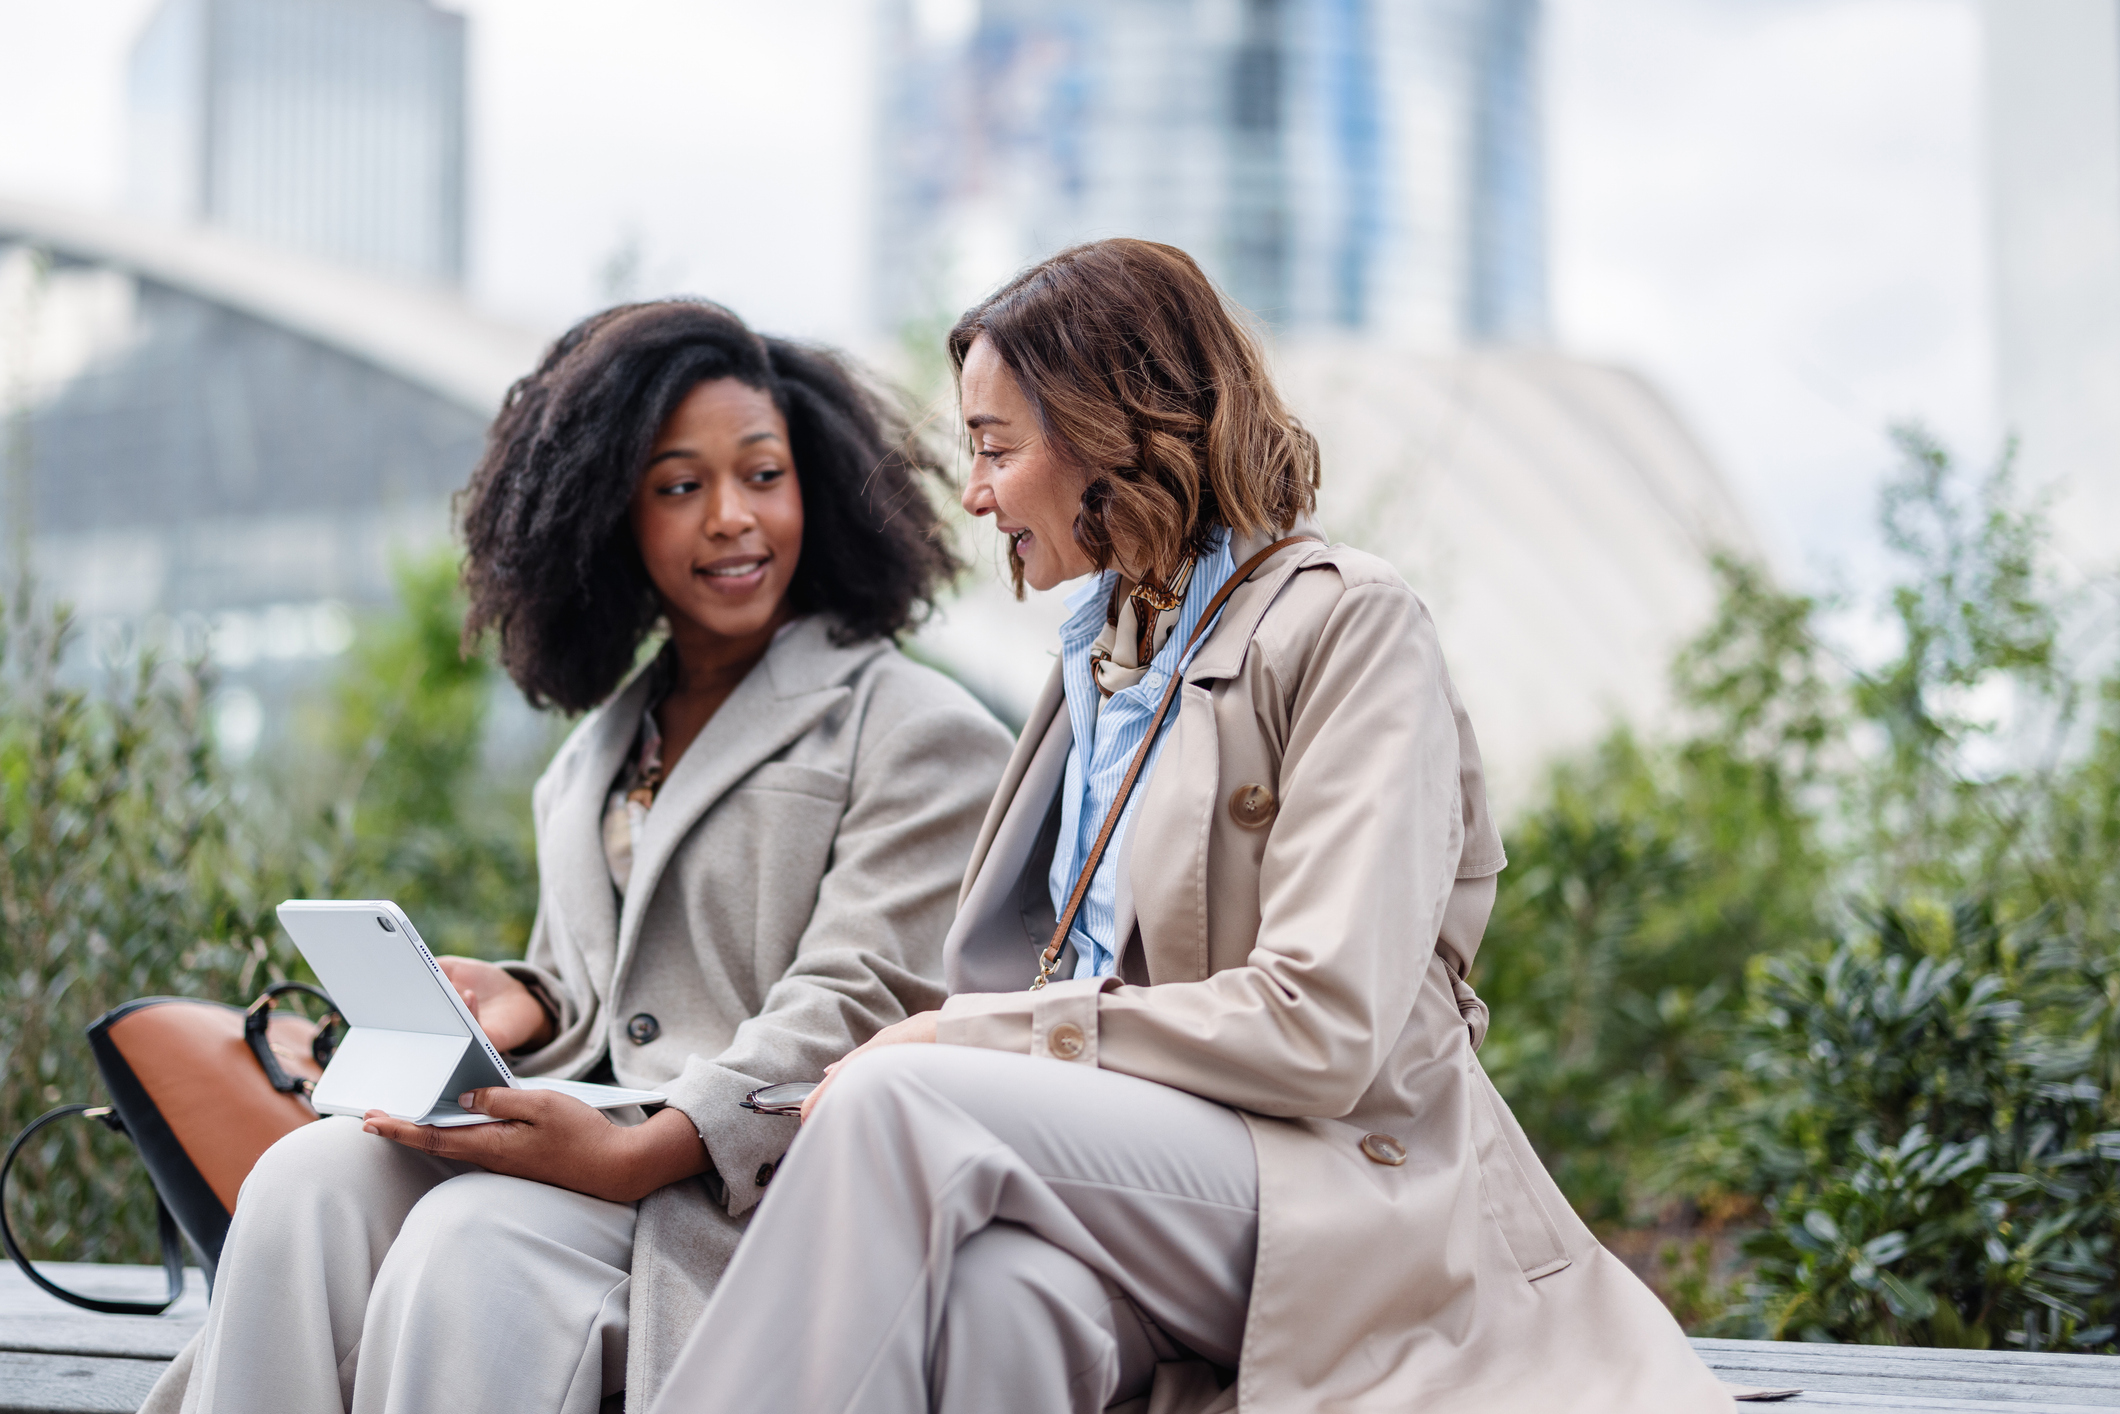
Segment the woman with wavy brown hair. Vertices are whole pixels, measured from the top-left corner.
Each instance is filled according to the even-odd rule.
[[[807,1079],[881,1028],[940,1001],[940,953],[964,859],[1008,749],[1007,732],[964,690],[893,646],[956,568],[923,485],[936,469],[883,399],[832,353],[755,333],[726,308],[671,299],[605,311],[570,330],[509,393],[463,501],[470,640],[492,630],[509,673],[532,703],[586,713],[533,792],[540,901],[524,961],[439,960],[519,1074],[608,1081],[667,1095],[669,1104],[627,1125],[553,1090],[475,1090],[462,1101],[494,1123],[428,1128],[375,1112],[302,1126],[260,1158],[237,1202],[205,1327],[156,1388],[149,1409],[207,1414],[401,1414],[479,1409],[577,1414],[649,1402],[795,1133],[795,1122],[741,1107],[752,1090]]]
[[[1729,1401],[1652,1293],[1598,1245],[1561,1197],[1476,1061],[1487,1013],[1467,983],[1504,862],[1473,737],[1422,603],[1382,560],[1325,539],[1311,516],[1318,452],[1279,400],[1256,346],[1192,261],[1171,247],[1117,239],[1069,250],[1029,270],[965,315],[949,337],[975,462],[962,501],[1006,534],[1020,580],[1041,588],[1078,578],[1054,676],[1028,722],[981,833],[945,947],[950,1000],[886,1029],[827,1072],[779,1179],[664,1389],[663,1413],[991,1411],[1197,1410],[1728,1411]]]

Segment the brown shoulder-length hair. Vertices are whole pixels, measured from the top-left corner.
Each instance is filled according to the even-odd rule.
[[[1187,555],[1200,551],[1218,526],[1245,533],[1286,529],[1313,506],[1321,468],[1315,440],[1288,411],[1268,376],[1262,351],[1241,320],[1190,256],[1173,246],[1117,237],[1073,247],[1026,270],[963,315],[948,336],[948,356],[959,375],[969,348],[983,335],[1010,370],[1059,453],[1090,476],[1072,533],[1097,568],[1117,566],[1126,578],[1166,582]],[[1010,566],[1021,591],[1021,565],[1012,555]]]

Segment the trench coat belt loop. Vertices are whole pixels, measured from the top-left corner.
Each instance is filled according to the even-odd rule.
[[[1148,729],[1136,751],[1083,864],[1067,904],[1046,947],[1039,956],[1037,975],[1028,990],[1037,991],[1049,983],[1092,879],[1184,679],[1181,671],[1174,670]],[[1211,624],[1227,599],[1269,558],[1286,547],[1319,537],[1300,535],[1278,539],[1250,557],[1232,573],[1205,607],[1180,656],[1181,664]]]

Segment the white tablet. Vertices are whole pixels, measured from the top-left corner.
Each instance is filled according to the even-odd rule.
[[[359,1116],[373,1109],[420,1124],[450,1126],[495,1122],[490,1116],[464,1111],[455,1101],[464,1091],[491,1086],[559,1091],[600,1109],[666,1103],[664,1094],[585,1082],[514,1076],[402,911],[391,901],[288,900],[279,906],[276,914],[349,1027],[310,1098],[319,1113]]]

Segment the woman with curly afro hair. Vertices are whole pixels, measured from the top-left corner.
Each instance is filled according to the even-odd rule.
[[[668,300],[616,308],[578,324],[511,390],[462,502],[469,645],[490,631],[510,674],[532,704],[585,713],[534,791],[541,900],[524,962],[442,958],[442,965],[519,1074],[605,1081],[665,1093],[669,1104],[628,1125],[554,1090],[479,1090],[462,1099],[497,1122],[430,1129],[373,1113],[306,1125],[267,1151],[246,1185],[222,1255],[208,1324],[158,1387],[148,1408],[293,1411],[550,1410],[589,1414],[616,1397],[645,1409],[798,1128],[796,1119],[746,1108],[751,1091],[806,1080],[885,1026],[940,1004],[941,949],[962,872],[1010,747],[1008,734],[969,694],[892,646],[957,569],[924,484],[936,470],[886,403],[833,354],[756,334],[725,308]]]

